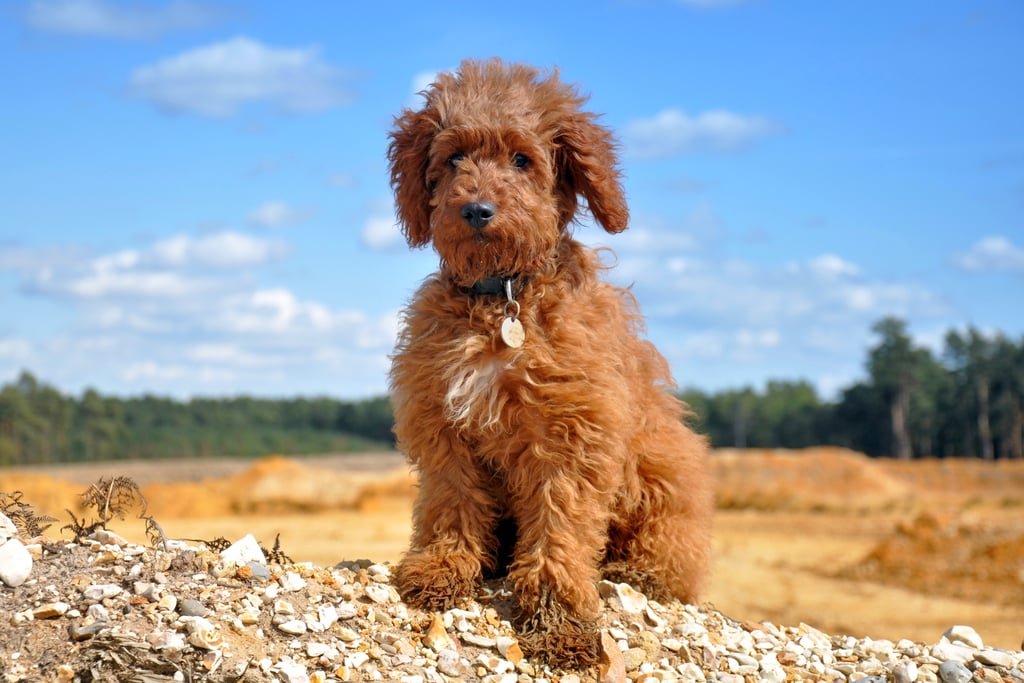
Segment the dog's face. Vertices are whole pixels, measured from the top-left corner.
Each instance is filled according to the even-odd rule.
[[[424,93],[427,102],[421,111],[406,111],[396,120],[388,155],[400,222],[410,246],[423,246],[432,242],[445,267],[466,287],[487,277],[531,274],[551,258],[564,231],[577,214],[579,195],[584,197],[594,218],[610,233],[626,229],[628,213],[617,167],[615,146],[610,132],[595,123],[594,115],[578,110],[585,100],[555,76],[544,78],[533,68],[496,61],[463,63],[455,74],[444,74]]]

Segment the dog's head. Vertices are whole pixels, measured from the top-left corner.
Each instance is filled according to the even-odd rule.
[[[396,120],[388,152],[399,220],[408,244],[417,247],[431,243],[461,284],[468,285],[487,277],[533,273],[551,258],[564,231],[577,215],[579,197],[583,196],[593,217],[609,233],[626,229],[628,212],[617,163],[615,143],[609,131],[596,123],[596,115],[579,110],[585,100],[573,87],[526,65],[507,65],[498,60],[479,62],[466,60],[454,74],[443,74],[423,93],[426,103],[420,111],[405,110]]]

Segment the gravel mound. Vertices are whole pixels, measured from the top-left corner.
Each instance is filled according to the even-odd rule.
[[[653,602],[627,585],[602,582],[602,663],[589,671],[561,671],[539,666],[523,656],[509,621],[513,598],[503,582],[490,582],[466,608],[435,614],[406,608],[390,583],[391,567],[367,561],[349,562],[329,568],[269,560],[250,536],[217,553],[206,546],[172,541],[160,549],[133,544],[102,529],[78,543],[40,539],[0,538],[0,557],[32,558],[27,575],[11,575],[0,561],[0,650],[4,681],[281,681],[292,683],[335,681],[399,681],[403,683],[481,681],[506,683],[608,681],[717,681],[737,683],[752,681],[893,681],[1024,682],[1024,652],[987,648],[973,628],[953,626],[933,644],[828,635],[808,625],[789,626],[735,621],[711,607]]]

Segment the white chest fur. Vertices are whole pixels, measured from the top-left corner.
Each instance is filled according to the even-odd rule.
[[[447,375],[448,387],[445,399],[446,416],[450,423],[459,428],[485,430],[500,426],[503,409],[509,398],[504,379],[506,373],[513,369],[513,362],[487,353],[467,353],[456,367],[452,367]]]

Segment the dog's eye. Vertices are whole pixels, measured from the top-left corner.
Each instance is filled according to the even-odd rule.
[[[513,163],[516,168],[523,169],[527,167],[530,163],[530,159],[525,155],[520,153],[516,153],[513,158]]]
[[[464,159],[465,155],[461,151],[453,154],[448,158],[447,162],[450,167],[455,168],[457,167],[458,163]]]

